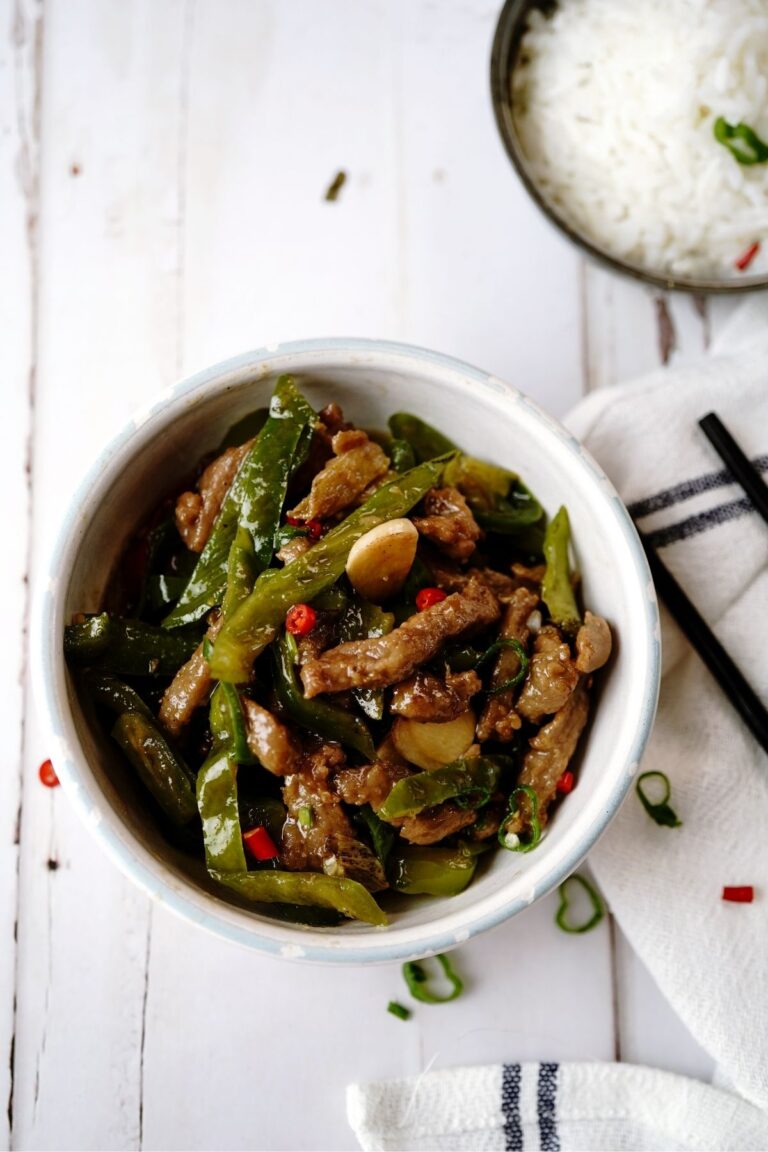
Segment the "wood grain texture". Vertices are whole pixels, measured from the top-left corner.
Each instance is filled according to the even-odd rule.
[[[486,71],[497,0],[325,0],[163,0],[47,0],[42,38],[33,32],[44,9],[32,0],[0,2],[0,185],[0,248],[11,255],[0,278],[0,379],[11,382],[10,421],[0,422],[1,488],[26,510],[25,443],[35,385],[33,577],[45,582],[50,543],[76,482],[103,444],[137,408],[176,378],[243,349],[284,339],[345,334],[406,339],[452,353],[498,373],[560,415],[583,394],[660,365],[657,295],[585,264],[533,208],[508,164],[493,123]],[[5,958],[12,952],[17,899],[11,884],[0,895],[0,1046],[0,1096],[7,1100],[14,1068],[13,1133],[0,1127],[0,1144],[28,1148],[353,1147],[344,1118],[343,1088],[351,1079],[415,1074],[428,1067],[500,1059],[611,1059],[619,1047],[625,1058],[707,1074],[706,1060],[680,1028],[620,939],[613,950],[607,924],[585,939],[564,937],[553,926],[553,898],[458,952],[469,994],[449,1009],[424,1007],[407,1026],[386,1013],[386,1002],[404,995],[397,968],[339,971],[277,963],[225,945],[154,908],[108,862],[59,794],[40,789],[33,772],[45,753],[45,736],[28,710],[23,749],[0,779],[0,868],[16,874],[15,817],[23,774],[17,981]],[[686,296],[664,300],[677,342],[670,359],[696,355],[727,319],[732,305],[714,301],[701,313]],[[22,512],[0,588],[22,633],[28,544]],[[18,668],[7,664],[0,687],[15,727],[23,714]],[[323,197],[339,169],[347,178],[335,203]],[[39,207],[39,230],[29,232],[29,203]],[[38,146],[35,93],[42,93]]]
[[[36,387],[37,288],[39,267],[39,163],[40,153],[41,11],[38,3],[20,2],[0,4],[0,270],[0,374],[3,418],[0,422],[0,478],[4,511],[12,517],[12,531],[6,534],[0,568],[0,601],[4,605],[6,658],[0,666],[0,692],[6,736],[5,753],[0,781],[0,935],[0,1146],[8,1147],[14,1118],[13,1084],[17,1023],[15,981],[17,961],[18,873],[20,855],[21,787],[25,725],[26,643],[29,619],[28,579],[30,534],[32,432]]]

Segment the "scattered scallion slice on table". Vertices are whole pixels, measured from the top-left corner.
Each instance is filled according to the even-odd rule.
[[[574,873],[559,886],[560,903],[555,918],[556,925],[563,931],[570,934],[583,934],[595,928],[602,920],[605,914],[605,909],[602,899],[599,894],[587,880],[578,873]],[[570,901],[567,889],[574,884],[580,887],[587,894],[592,910],[592,915],[582,923],[574,923],[569,919]]]
[[[440,965],[445,977],[451,985],[451,990],[448,994],[440,995],[431,990],[429,986],[429,976],[422,962],[411,961],[404,964],[402,969],[404,978],[411,994],[418,1001],[428,1004],[435,1004],[446,1003],[456,999],[462,994],[464,987],[463,982],[453,968],[447,954],[437,954],[434,958]]]

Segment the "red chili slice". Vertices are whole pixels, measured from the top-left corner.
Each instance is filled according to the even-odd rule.
[[[51,760],[47,758],[40,766],[38,771],[39,779],[44,786],[51,788],[57,787],[60,782],[56,774]]]
[[[294,636],[305,636],[313,630],[317,621],[316,611],[309,605],[301,603],[291,607],[286,616],[285,626],[287,631]]]
[[[724,886],[722,892],[722,898],[724,901],[741,903],[752,903],[754,896],[754,888],[751,886]]]
[[[324,526],[320,520],[316,518],[312,518],[306,522],[307,535],[310,539],[315,540],[319,539],[324,534]]]
[[[749,246],[735,262],[735,266],[738,271],[746,271],[759,251],[761,246],[759,241]]]
[[[256,826],[243,834],[243,840],[248,850],[256,860],[261,861],[273,859],[278,856],[278,851],[267,829],[263,826]]]
[[[574,789],[575,781],[574,773],[568,769],[562,775],[558,781],[556,786],[559,793],[566,794],[570,793]]]
[[[442,589],[435,587],[428,587],[420,590],[416,596],[415,601],[418,611],[422,611],[441,602],[447,598],[447,593]]]

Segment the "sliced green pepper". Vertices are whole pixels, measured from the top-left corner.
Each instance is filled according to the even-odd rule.
[[[225,499],[212,531],[185,590],[176,606],[163,622],[165,628],[175,628],[199,619],[212,607],[221,603],[226,585],[229,556],[238,526],[247,530],[252,539],[255,565],[258,571],[265,569],[272,560],[275,537],[289,479],[304,431],[315,418],[314,413],[299,392],[292,377],[284,375],[278,379],[272,399],[268,419],[241,465]]]
[[[506,498],[512,483],[518,480],[516,474],[498,466],[461,453],[445,469],[444,482],[460,490],[475,510],[493,510],[498,501]]]
[[[228,873],[224,872],[211,872],[213,878],[235,891],[245,899],[256,902],[316,906],[333,909],[352,919],[358,919],[376,926],[382,926],[388,923],[387,917],[367,890],[358,882],[342,877],[331,877],[324,874],[274,871]]]
[[[155,627],[137,620],[114,617],[105,612],[91,618],[83,623],[70,625],[65,628],[64,649],[68,661],[77,664],[90,664],[110,673],[132,676],[172,676],[191,656],[200,641],[199,631],[186,630],[172,635],[160,627]]]
[[[392,469],[398,473],[406,472],[415,466],[417,462],[413,449],[407,440],[397,438],[393,437],[385,447],[390,459]]]
[[[366,804],[357,809],[355,813],[361,823],[364,824],[370,836],[374,851],[380,862],[385,864],[394,844],[396,833],[393,827],[381,820],[370,805]]]
[[[464,891],[473,877],[478,857],[463,847],[432,847],[410,846],[400,847],[390,855],[387,869],[390,880],[396,890],[408,895],[454,896]]]
[[[331,587],[342,574],[351,547],[361,536],[380,523],[405,515],[440,479],[446,460],[436,459],[415,468],[378,489],[363,506],[352,513],[303,555],[282,570],[269,570],[260,576],[252,593],[226,621],[215,643],[211,666],[213,676],[236,684],[248,680],[254,660],[273,639],[289,608],[295,603],[310,602],[320,593]]]
[[[543,548],[546,565],[546,570],[541,586],[541,595],[553,622],[568,633],[574,633],[579,627],[581,620],[572,585],[569,557],[570,527],[567,510],[563,505],[546,529]]]
[[[257,436],[268,419],[270,408],[262,407],[246,415],[232,425],[221,442],[217,450],[217,455],[222,453],[230,447],[240,447],[249,440]]]
[[[487,531],[505,535],[519,535],[540,522],[544,514],[542,506],[529,490],[519,479],[515,479],[512,484],[506,497],[502,499],[497,499],[491,508],[476,507],[470,500],[478,524]]]
[[[297,648],[294,638],[284,631],[273,647],[275,662],[274,686],[278,700],[290,718],[300,726],[328,739],[337,741],[355,750],[371,762],[376,756],[373,741],[363,721],[358,717],[338,706],[319,699],[305,699],[296,671]]]
[[[251,535],[245,527],[239,526],[231,546],[227,563],[226,587],[222,604],[222,610],[225,616],[231,614],[248,596],[252,590],[260,570]]]
[[[181,760],[172,750],[156,726],[142,712],[128,711],[121,714],[112,730],[112,735],[146,786],[168,817],[176,824],[180,826],[192,819],[196,811],[195,797],[188,777],[188,770]]]
[[[416,773],[397,782],[378,811],[380,818],[387,821],[412,815],[450,799],[455,799],[463,806],[477,808],[486,803],[497,788],[501,772],[509,761],[506,757],[483,756],[461,758],[444,767],[431,772]]]

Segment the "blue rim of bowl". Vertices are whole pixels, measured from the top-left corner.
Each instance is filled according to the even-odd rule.
[[[660,648],[658,607],[645,554],[630,516],[602,469],[571,433],[527,396],[496,377],[458,359],[420,347],[398,342],[358,338],[322,338],[268,345],[221,362],[176,383],[132,419],[107,445],[76,489],[63,520],[51,558],[47,586],[38,593],[34,622],[37,632],[33,646],[34,690],[58,749],[56,772],[78,815],[123,873],[154,899],[178,915],[220,937],[267,954],[318,962],[359,964],[397,962],[447,951],[473,936],[496,927],[554,889],[579,865],[611,822],[629,788],[651,732],[657,704],[660,679]],[[254,917],[252,927],[241,926],[200,905],[211,896],[199,888],[200,904],[185,894],[191,882],[162,877],[134,854],[127,829],[124,838],[101,819],[99,805],[84,783],[63,730],[62,702],[67,693],[57,687],[57,671],[63,683],[66,672],[61,648],[43,652],[43,636],[55,644],[56,614],[55,587],[84,502],[107,465],[131,440],[139,427],[164,410],[169,401],[195,394],[233,374],[262,367],[277,357],[355,351],[425,362],[454,373],[512,402],[519,403],[593,474],[630,550],[639,581],[645,588],[647,650],[645,680],[637,730],[625,767],[587,836],[548,871],[529,895],[518,897],[474,919],[468,917],[459,931],[428,931],[416,942],[388,942],[388,929],[370,930],[364,949],[332,944],[330,937],[297,926],[294,931],[281,924],[281,936],[296,939],[293,944],[260,935],[261,920]]]

